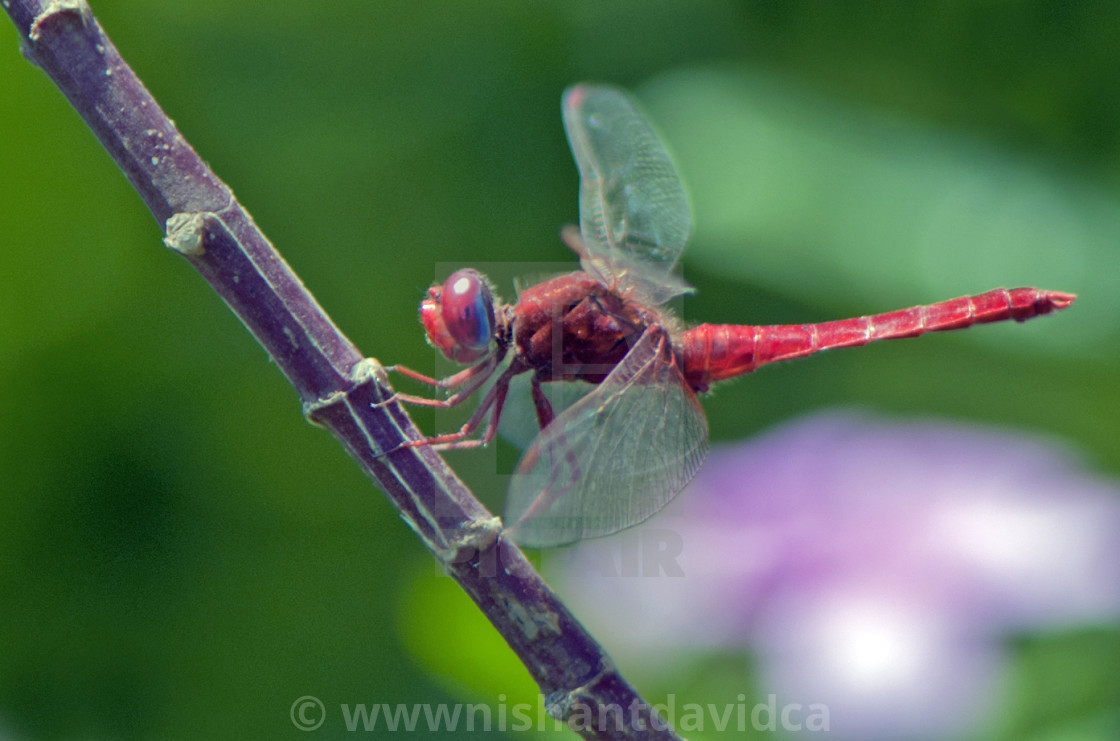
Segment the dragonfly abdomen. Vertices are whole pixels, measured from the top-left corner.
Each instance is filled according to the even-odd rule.
[[[684,332],[680,348],[686,381],[697,391],[705,391],[711,383],[747,374],[764,364],[801,357],[831,348],[859,346],[878,340],[914,337],[930,332],[965,328],[975,324],[1012,319],[1020,321],[1065,308],[1074,300],[1075,295],[1032,288],[998,289],[982,294],[880,314],[814,324],[757,326],[741,325],[701,325]]]

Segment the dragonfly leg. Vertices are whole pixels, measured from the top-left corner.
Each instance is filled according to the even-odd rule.
[[[403,366],[386,367],[386,371],[395,371],[405,376],[440,389],[462,388],[446,399],[435,399],[410,394],[396,393],[382,404],[398,401],[419,406],[450,408],[460,404],[476,392],[490,377],[498,366],[500,359],[496,353],[483,362],[443,379],[435,379],[424,375]]]
[[[429,446],[442,451],[483,447],[492,442],[497,433],[500,418],[508,392],[511,379],[526,369],[515,363],[505,370],[480,403],[477,409],[459,431],[411,441],[402,444],[399,448],[410,448],[424,446]],[[482,436],[478,438],[470,438],[478,429],[489,413],[489,419]]]
[[[514,530],[521,524],[533,520],[549,509],[555,502],[576,485],[582,474],[578,461],[572,451],[568,450],[566,445],[562,445],[567,465],[567,473],[563,476],[568,481],[561,481],[560,469],[564,466],[557,465],[554,461],[549,464],[549,481],[542,491],[538,494],[516,523],[509,529]],[[531,470],[539,460],[540,452],[533,448],[520,465],[520,470]],[[548,455],[552,458],[554,454],[550,451]]]
[[[531,382],[531,391],[540,429],[543,430],[551,423],[555,416],[552,406],[542,390],[540,377],[534,372]]]

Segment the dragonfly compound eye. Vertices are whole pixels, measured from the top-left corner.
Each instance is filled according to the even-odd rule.
[[[443,319],[450,334],[464,349],[479,350],[486,348],[493,338],[495,321],[492,295],[485,280],[476,270],[464,269],[452,274],[444,284],[441,299]]]

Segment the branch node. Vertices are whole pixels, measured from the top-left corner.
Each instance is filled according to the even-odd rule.
[[[564,721],[571,709],[571,697],[570,693],[563,691],[557,691],[549,694],[543,698],[544,707],[549,716],[560,721]]]
[[[345,401],[347,392],[342,390],[336,390],[324,397],[310,401],[305,401],[302,406],[303,413],[308,422],[315,426],[326,429],[330,428],[325,422],[318,420],[317,415],[322,411]]]
[[[166,236],[163,241],[167,247],[185,256],[197,257],[205,254],[204,236],[206,224],[210,219],[219,220],[216,214],[212,212],[178,212],[167,219],[165,227]]]
[[[356,388],[366,383],[370,383],[381,388],[386,388],[388,384],[388,378],[382,365],[374,358],[362,358],[351,367],[348,373],[349,378],[353,385],[348,389],[339,389],[313,400],[305,401],[302,406],[303,413],[308,422],[318,427],[329,428],[324,412],[337,405],[345,405],[351,392]],[[379,457],[390,451],[378,451],[375,457]]]
[[[565,722],[572,712],[573,706],[590,701],[594,703],[596,696],[596,688],[607,676],[617,674],[617,669],[612,660],[605,653],[601,658],[598,672],[582,685],[568,690],[557,690],[544,697],[544,705],[547,713],[552,717]]]
[[[34,20],[31,25],[27,38],[32,42],[37,42],[41,37],[45,25],[51,21],[57,19],[61,22],[67,19],[72,20],[78,20],[83,29],[88,28],[93,21],[92,11],[85,0],[51,0]]]
[[[376,358],[366,357],[354,364],[349,371],[349,376],[356,386],[371,380],[383,387],[389,387],[389,380],[384,368]]]

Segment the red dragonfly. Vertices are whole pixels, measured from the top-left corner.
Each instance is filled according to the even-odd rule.
[[[512,378],[531,373],[531,392],[541,432],[526,453],[511,481],[506,510],[507,532],[520,544],[537,547],[554,546],[613,533],[647,519],[681,491],[701,466],[707,452],[707,422],[696,395],[713,383],[749,373],[764,364],[809,355],[820,351],[1010,319],[1020,321],[1068,307],[1075,295],[1032,288],[1003,289],[883,314],[815,324],[763,326],[702,325],[686,329],[661,305],[693,289],[672,271],[691,233],[690,208],[682,184],[660,140],[632,100],[618,88],[581,84],[564,92],[563,120],[580,173],[580,228],[567,227],[561,237],[579,257],[582,270],[548,280],[523,291],[515,305],[498,303],[485,277],[473,269],[461,269],[430,289],[419,310],[428,341],[452,361],[471,366],[440,381],[400,366],[392,370],[454,394],[440,400],[400,394],[396,399],[426,406],[450,407],[461,403],[494,379],[473,415],[459,431],[406,443],[447,449],[483,446],[494,439]],[[577,380],[595,384],[591,391],[557,415],[542,390],[541,383]],[[485,432],[473,437],[486,420]]]

